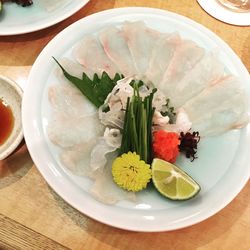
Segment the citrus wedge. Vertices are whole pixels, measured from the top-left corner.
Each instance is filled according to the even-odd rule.
[[[189,175],[176,166],[170,163],[160,159],[155,158],[152,163],[152,178],[154,185],[159,192],[164,196],[170,199],[175,200],[187,200],[192,198],[199,193],[200,189],[199,184],[192,179]]]

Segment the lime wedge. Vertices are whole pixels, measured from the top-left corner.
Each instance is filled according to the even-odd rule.
[[[187,200],[192,198],[199,193],[200,189],[199,184],[192,179],[189,175],[176,166],[170,163],[160,159],[155,158],[152,163],[152,178],[154,185],[159,192],[164,196],[170,199],[175,200]]]

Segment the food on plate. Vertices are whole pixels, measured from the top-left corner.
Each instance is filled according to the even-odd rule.
[[[161,33],[146,26],[144,22],[140,21],[138,22],[125,22],[122,27],[123,36],[127,42],[135,67],[137,71],[136,73],[139,74],[145,74],[148,67],[151,56],[151,52],[154,47],[156,41],[161,37]]]
[[[154,132],[153,148],[154,156],[164,160],[170,162],[174,163],[176,160],[179,154],[179,147],[180,143],[179,134],[178,134],[174,132],[169,132],[165,130],[160,130]]]
[[[184,133],[185,132],[180,132],[180,138],[179,136],[180,141],[179,148],[180,152],[184,152],[187,158],[191,158],[191,162],[192,161],[198,157],[196,155],[197,151],[197,145],[200,140],[199,132],[191,132],[193,133],[188,132]]]
[[[97,74],[100,75],[104,72],[106,72],[111,78],[115,76],[116,73],[120,73],[116,64],[115,65],[105,52],[100,42],[95,36],[91,35],[87,36],[85,36],[82,41],[79,42],[76,46],[73,53],[77,61],[82,65],[90,69]]]
[[[114,182],[124,189],[130,191],[137,192],[145,188],[150,181],[151,177],[151,169],[149,164],[145,163],[145,161],[140,159],[140,155],[139,155],[134,152],[128,151],[128,153],[125,153],[115,159],[112,164],[112,173],[114,180]]]
[[[90,102],[94,104],[97,108],[101,106],[104,102],[108,95],[113,89],[116,84],[116,82],[122,78],[122,75],[115,73],[114,78],[110,78],[108,74],[104,71],[103,72],[100,77],[95,73],[93,77],[93,80],[90,79],[85,72],[82,72],[82,74],[81,79],[71,75],[61,66],[55,58],[54,58],[57,62],[58,64],[61,68],[66,78],[70,81],[88,98]]]
[[[175,200],[187,200],[192,198],[198,194],[200,190],[200,187],[198,183],[194,181],[191,177],[179,168],[172,164],[161,159],[155,158],[152,163],[152,179],[155,186],[158,191],[164,196],[170,199]]]
[[[103,48],[105,52],[113,63],[117,65],[120,72],[123,72],[124,75],[133,75],[137,73],[127,42],[126,38],[124,37],[123,33],[119,28],[112,26],[108,26],[99,32],[99,38]]]
[[[118,26],[107,26],[96,34],[88,34],[72,48],[73,60],[62,58],[56,61],[61,69],[56,71],[59,84],[50,86],[49,91],[49,99],[52,109],[52,118],[47,127],[48,136],[52,142],[62,149],[60,157],[62,164],[76,174],[90,177],[94,182],[90,189],[90,193],[103,202],[111,204],[124,199],[134,200],[138,191],[147,188],[152,176],[153,183],[158,191],[170,199],[183,200],[193,198],[200,190],[200,186],[189,176],[173,164],[183,155],[193,161],[199,156],[198,144],[201,139],[208,136],[216,136],[234,128],[239,128],[245,126],[249,120],[247,112],[247,98],[241,83],[238,78],[228,73],[217,55],[216,51],[207,51],[195,42],[184,38],[177,32],[169,33],[162,33],[151,28],[141,21],[122,23]]]

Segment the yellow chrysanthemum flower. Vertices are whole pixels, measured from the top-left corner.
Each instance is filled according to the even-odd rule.
[[[135,153],[129,152],[123,154],[115,159],[112,165],[112,173],[115,183],[126,190],[136,192],[146,188],[147,184],[150,180],[152,175],[150,167],[150,165],[145,163],[143,160],[140,160],[140,156]]]

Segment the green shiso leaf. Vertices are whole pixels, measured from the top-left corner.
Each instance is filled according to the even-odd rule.
[[[101,77],[100,77],[96,74],[94,74],[93,79],[92,81],[83,71],[82,78],[83,79],[80,79],[68,73],[58,61],[53,56],[53,58],[59,66],[61,69],[65,77],[82,92],[84,96],[98,108],[99,107],[104,104],[104,102],[108,95],[112,90],[116,84],[116,82],[124,77],[124,76],[117,73],[112,80],[109,76],[106,72],[103,72]]]

